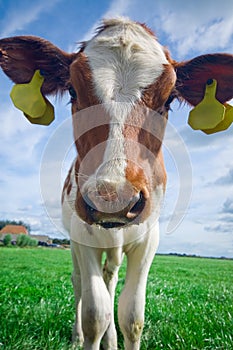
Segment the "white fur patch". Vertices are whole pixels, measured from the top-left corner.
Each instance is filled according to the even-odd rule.
[[[143,89],[154,82],[162,73],[164,69],[163,65],[168,63],[164,52],[161,46],[154,37],[147,32],[142,26],[126,19],[113,20],[105,21],[104,24],[109,26],[95,37],[87,43],[85,50],[92,72],[94,81],[95,91],[99,99],[103,103],[119,102],[134,103],[140,99]]]

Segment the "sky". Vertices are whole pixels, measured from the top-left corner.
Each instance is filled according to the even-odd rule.
[[[65,0],[38,1],[22,0],[15,5],[15,1],[0,0],[0,38],[18,35],[35,35],[45,38],[65,51],[70,52],[77,51],[77,42],[90,39],[102,18],[125,16],[137,21],[145,23],[155,32],[161,44],[169,48],[172,58],[178,61],[188,60],[204,53],[225,52],[233,54],[233,3],[228,0],[215,1],[149,0],[144,1],[134,0],[76,0]],[[233,143],[233,126],[224,132],[212,135],[206,135],[200,131],[193,131],[187,123],[190,106],[173,102],[169,117],[169,121],[164,143],[165,162],[168,174],[168,185],[160,219],[161,227],[159,253],[181,253],[220,257],[220,256],[233,257],[233,159],[232,155]],[[49,98],[55,107],[55,121],[48,127],[33,125],[28,122],[21,112],[14,107],[9,96],[13,83],[0,71],[0,160],[1,164],[0,181],[0,219],[22,220],[30,225],[32,234],[46,234],[52,237],[67,237],[67,233],[63,230],[61,222],[60,195],[65,176],[75,155],[73,144],[71,124],[71,116],[68,94],[61,98]]]

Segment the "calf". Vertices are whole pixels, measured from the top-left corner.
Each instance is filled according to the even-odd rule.
[[[0,64],[4,72],[17,84],[26,84],[30,82],[35,72],[39,70],[44,80],[41,89],[42,96],[70,91],[71,98],[75,144],[77,149],[77,157],[74,161],[66,179],[62,195],[63,217],[64,225],[70,233],[74,271],[72,276],[77,310],[73,336],[86,349],[98,350],[102,341],[103,349],[117,349],[117,336],[114,321],[114,296],[118,273],[124,254],[127,258],[127,268],[124,288],[119,298],[118,309],[118,317],[120,328],[124,336],[125,350],[135,350],[140,348],[140,339],[143,327],[146,285],[149,269],[157,249],[159,240],[159,228],[158,221],[160,208],[166,185],[166,175],[161,147],[170,104],[174,98],[186,101],[195,107],[203,99],[206,83],[210,78],[217,81],[216,99],[223,104],[233,96],[233,56],[229,54],[212,54],[200,56],[189,61],[179,63],[171,59],[168,50],[161,46],[152,32],[144,25],[123,18],[105,20],[95,36],[89,41],[82,43],[78,53],[65,53],[44,39],[31,36],[20,36],[0,40]],[[106,258],[103,264],[103,252]]]

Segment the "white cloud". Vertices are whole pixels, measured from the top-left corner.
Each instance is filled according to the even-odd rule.
[[[19,210],[21,216],[23,211],[18,209],[24,207],[32,208],[33,213],[34,212],[38,211],[38,207],[36,203],[38,203],[40,197],[39,186],[39,182],[38,175],[34,173],[27,174],[27,168],[24,175],[22,175],[14,170],[6,169],[1,176],[2,181],[1,188],[1,207],[0,211],[3,211],[12,215],[18,215],[16,214]]]
[[[39,18],[39,17],[43,12],[47,12],[51,10],[60,0],[53,0],[51,1],[41,1],[37,2],[25,1],[17,3],[17,6],[13,6],[5,18],[1,21],[1,25],[2,29],[1,30],[0,37],[6,37],[15,34],[17,31],[22,30]]]
[[[227,173],[223,175],[220,176],[215,182],[216,185],[229,185],[233,184],[233,168],[229,169]]]
[[[182,0],[176,1],[175,6],[173,1],[160,2],[160,25],[161,31],[165,33],[168,39],[179,57],[183,58],[193,52],[201,53],[205,53],[209,51],[226,49],[227,48],[232,49],[233,21],[233,4],[227,0],[217,1],[214,2],[210,0],[204,1],[192,1],[184,3]]]
[[[233,200],[229,198],[226,198],[228,199],[224,202],[222,211],[224,212],[222,213],[233,214]],[[231,221],[233,224],[233,217],[231,217]]]
[[[110,5],[109,9],[107,11],[104,15],[103,17],[105,18],[106,17],[108,18],[118,16],[123,16],[127,15],[128,11],[129,8],[131,4],[133,4],[132,0],[114,0]]]
[[[224,256],[229,258],[233,256],[233,244],[232,240],[229,240],[228,234],[224,234],[220,231],[216,232],[211,231],[205,231],[201,225],[196,225],[191,221],[186,220],[185,225],[182,225],[181,229],[176,231],[172,236],[167,236],[162,233],[161,236],[159,250],[157,250],[161,253],[168,253],[193,254],[201,256],[215,257],[219,257]],[[190,228],[194,228],[191,230]]]
[[[37,146],[45,136],[47,132],[43,127],[36,127],[31,125],[26,119],[21,112],[15,110],[13,106],[7,106],[5,105],[2,109],[0,113],[1,126],[0,131],[1,147],[0,152],[0,156],[5,157],[5,161],[12,166],[16,167],[26,163],[32,166],[38,162],[39,156],[36,151]]]

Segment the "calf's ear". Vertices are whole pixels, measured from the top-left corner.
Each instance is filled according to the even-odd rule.
[[[50,42],[35,36],[17,36],[0,40],[0,66],[8,77],[17,84],[22,84],[30,82],[36,70],[40,70],[43,74],[44,78],[44,82],[41,90],[44,95],[51,94],[55,94],[63,91],[67,89],[67,83],[69,80],[69,67],[76,55],[77,54],[68,54],[52,44]]]
[[[201,102],[204,96],[206,84],[209,79],[215,79],[217,82],[217,86],[216,97],[219,102],[224,103],[233,98],[233,55],[229,54],[209,54],[200,56],[188,61],[179,63],[175,63],[175,67],[177,75],[177,79],[176,88],[180,95],[189,103],[194,106]]]

